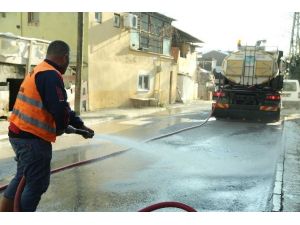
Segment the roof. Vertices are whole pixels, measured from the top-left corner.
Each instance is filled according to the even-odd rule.
[[[207,58],[215,56],[222,56],[226,57],[228,54],[228,52],[226,52],[218,50],[211,50],[211,51],[204,53],[203,54],[203,58]]]
[[[159,15],[159,16],[172,21],[176,21],[176,19],[172,18],[160,13],[156,12],[154,13],[158,15]]]
[[[178,42],[182,42],[199,43],[204,43],[204,42],[197,38],[177,28],[173,26],[174,27],[174,31],[173,38]]]
[[[25,37],[16,35],[12,34],[14,33],[5,32],[7,33],[0,32],[0,37],[2,37],[12,39],[19,39],[29,41],[36,41],[44,43],[50,43],[50,41],[42,39],[34,38]]]
[[[163,14],[156,12],[138,12],[134,14],[141,14],[141,13],[150,15],[151,16],[158,18],[164,21],[168,21],[170,24],[172,21],[176,21],[175,19],[167,16]]]
[[[200,61],[204,61],[209,60],[209,61],[215,59],[217,62],[216,66],[221,66],[224,59],[228,54],[227,52],[218,51],[214,50],[202,54],[202,58],[200,58]]]

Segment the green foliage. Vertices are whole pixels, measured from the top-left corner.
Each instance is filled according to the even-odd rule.
[[[289,65],[289,79],[296,79],[300,81],[300,58],[298,54],[297,56],[293,56],[291,59],[291,61]]]

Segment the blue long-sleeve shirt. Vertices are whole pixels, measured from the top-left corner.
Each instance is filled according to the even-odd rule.
[[[55,121],[57,133],[61,133],[69,124],[77,128],[82,127],[83,123],[81,119],[72,111],[67,100],[67,95],[62,78],[55,70],[50,70],[37,73],[35,82],[38,91],[42,99],[43,104],[46,109],[53,117]],[[9,137],[28,138],[34,138],[38,137],[33,134],[18,129],[15,125],[11,123],[9,129]],[[51,61],[46,59],[45,61],[59,71],[61,71],[60,66]]]

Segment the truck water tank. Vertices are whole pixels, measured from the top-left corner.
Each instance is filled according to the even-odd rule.
[[[278,51],[274,52],[268,52],[260,49],[255,46],[248,46],[243,48],[239,51],[232,53],[225,58],[222,65],[222,69],[225,77],[231,81],[238,84],[247,85],[252,85],[261,84],[269,80],[278,75],[278,64],[277,66]]]

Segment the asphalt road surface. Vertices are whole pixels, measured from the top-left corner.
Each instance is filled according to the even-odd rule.
[[[157,140],[145,143],[149,138],[168,133],[190,126],[201,124],[209,114],[209,108],[201,110],[196,106],[183,109],[177,109],[173,112],[165,112],[129,120],[118,120],[95,127],[97,134],[93,140],[82,141],[76,136],[69,136],[56,145],[65,146],[54,153],[53,166],[55,167],[90,158],[108,155],[108,157],[100,161],[68,170],[52,175],[50,187],[40,202],[38,211],[61,211],[134,212],[152,204],[165,201],[176,201],[184,203],[194,208],[198,211],[270,211],[276,163],[283,148],[282,135],[283,126],[281,122],[268,124],[254,122],[210,119],[204,126]],[[180,211],[174,207],[163,211]],[[123,154],[115,155],[111,153],[123,151]]]
[[[202,124],[209,115],[210,105],[192,105],[129,120],[117,120],[93,126],[96,134],[94,139],[86,140],[76,135],[62,135],[54,145],[52,165],[53,169],[80,161],[96,158],[102,159],[96,162],[60,172],[51,176],[51,183],[47,192],[43,196],[37,211],[61,211],[134,212],[152,204],[165,201],[175,201],[184,203],[194,208],[198,211],[270,211],[272,193],[274,184],[276,163],[283,150],[283,123],[268,123],[230,120],[216,120],[212,118],[202,126],[164,138],[153,141],[145,142],[151,138],[170,133],[188,127]],[[15,170],[14,156],[10,146],[7,141],[1,141],[0,174],[0,184],[3,185],[9,181]],[[170,208],[163,211],[181,211],[175,208]]]

